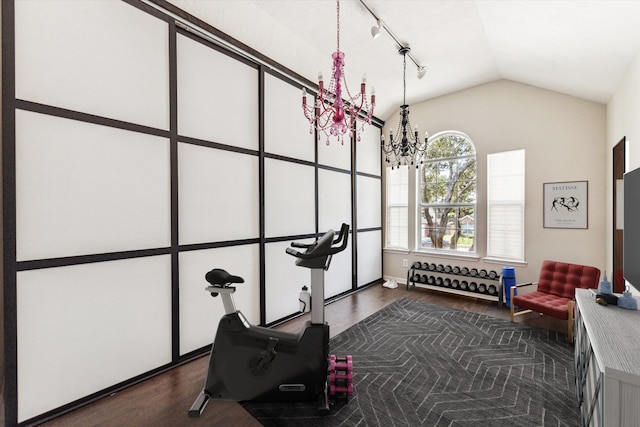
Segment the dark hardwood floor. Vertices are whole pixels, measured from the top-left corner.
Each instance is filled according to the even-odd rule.
[[[209,358],[205,356],[76,410],[40,425],[61,427],[110,426],[202,426],[242,427],[261,426],[236,402],[210,401],[201,418],[188,418],[187,412],[203,385]],[[417,289],[407,290],[403,284],[396,289],[388,289],[376,284],[362,291],[334,302],[326,307],[325,318],[330,325],[332,337],[336,335],[394,301],[403,297],[408,297],[427,302],[462,310],[484,314],[509,320],[508,308],[498,308],[498,303],[440,292]],[[566,331],[566,322],[532,313],[518,317],[517,321],[534,326],[552,329],[561,332]],[[301,326],[307,319],[307,315],[299,317],[277,327],[278,329],[292,332],[300,330]]]

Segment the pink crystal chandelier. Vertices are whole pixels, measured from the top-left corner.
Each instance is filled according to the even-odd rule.
[[[330,145],[330,137],[338,137],[342,145],[346,134],[350,139],[358,123],[360,124],[359,130],[363,131],[365,123],[371,124],[375,103],[375,90],[371,89],[370,104],[367,98],[366,91],[366,80],[363,76],[359,94],[352,96],[346,84],[344,68],[344,53],[340,51],[340,9],[339,0],[336,0],[337,22],[337,49],[332,55],[333,63],[331,80],[327,88],[324,84],[322,73],[319,73],[318,94],[312,107],[307,104],[306,88],[302,90],[302,105],[305,117],[310,121],[310,134],[316,128],[319,141],[322,133],[326,138],[326,144]],[[360,140],[359,133],[356,139]]]

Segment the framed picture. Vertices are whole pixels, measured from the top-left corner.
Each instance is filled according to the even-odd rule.
[[[572,182],[566,182],[544,183],[543,186],[544,209],[543,214],[544,228],[588,229],[588,181],[574,181]]]

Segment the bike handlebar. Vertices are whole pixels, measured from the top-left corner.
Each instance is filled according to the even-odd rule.
[[[314,242],[310,244],[305,244],[297,242],[292,242],[291,247],[305,248],[306,252],[300,252],[287,247],[285,252],[300,259],[306,260],[315,258],[324,257],[335,254],[342,251],[346,248],[348,240],[349,224],[343,223],[337,238],[333,239],[335,232],[332,230],[327,231],[324,235]]]

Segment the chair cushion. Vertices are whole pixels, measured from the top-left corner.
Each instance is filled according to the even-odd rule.
[[[533,310],[533,311],[564,320],[568,320],[568,303],[572,298],[561,297],[544,292],[538,291],[533,292],[521,295],[516,295],[512,300],[512,304],[520,308]]]
[[[538,291],[553,295],[567,299],[573,299],[575,296],[575,288],[597,288],[600,275],[600,270],[594,267],[545,260],[542,266],[538,283]]]

